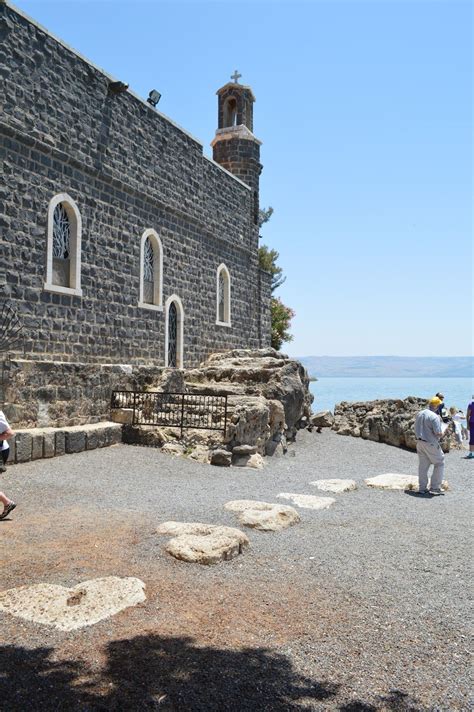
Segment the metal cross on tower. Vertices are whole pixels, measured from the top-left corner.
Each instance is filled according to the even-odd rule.
[[[242,75],[237,72],[239,71],[235,70],[234,73],[230,78],[234,80],[234,83],[238,84],[238,79],[241,78]]]

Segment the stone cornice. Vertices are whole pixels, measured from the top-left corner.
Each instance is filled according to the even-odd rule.
[[[239,139],[251,141],[261,146],[263,142],[256,138],[249,128],[243,124],[241,125],[217,129],[216,134],[210,145],[213,147],[219,142],[224,140]]]

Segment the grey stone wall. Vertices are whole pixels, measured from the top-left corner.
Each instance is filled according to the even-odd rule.
[[[110,420],[110,398],[113,390],[141,390],[158,382],[164,369],[158,367],[136,366],[113,364],[91,364],[17,359],[2,362],[0,390],[0,401],[8,421],[15,428],[50,427],[73,426]]]
[[[10,7],[0,4],[0,76],[3,103],[0,121],[1,155],[4,167],[4,180],[0,192],[0,289],[22,316],[25,326],[24,356],[33,359],[96,363],[120,363],[164,365],[165,313],[139,308],[140,237],[147,228],[155,228],[163,244],[163,301],[177,293],[184,306],[184,367],[196,366],[211,352],[233,348],[269,345],[267,297],[262,304],[257,252],[259,227],[254,223],[254,192],[204,156],[199,142],[130,92],[112,96],[107,88],[111,79]],[[42,290],[45,279],[47,209],[52,196],[66,191],[76,202],[82,215],[82,297],[56,294]],[[232,327],[216,326],[216,269],[222,261],[230,269],[232,288]]]

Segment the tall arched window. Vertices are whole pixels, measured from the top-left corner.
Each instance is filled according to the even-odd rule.
[[[46,279],[44,286],[45,290],[81,296],[81,245],[82,221],[77,205],[68,194],[64,193],[53,197],[48,207],[47,234]]]
[[[147,229],[143,234],[141,239],[140,258],[140,277],[139,300],[139,306],[145,308],[162,310],[162,245],[160,239],[155,231],[151,229]]]
[[[230,306],[231,289],[230,274],[225,264],[221,264],[217,270],[216,299],[216,324],[227,326],[231,326],[231,304]]]
[[[165,306],[165,367],[183,368],[183,334],[184,312],[181,300],[177,295],[173,295],[167,299]]]

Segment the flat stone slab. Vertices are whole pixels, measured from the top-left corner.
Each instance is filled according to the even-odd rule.
[[[190,523],[170,521],[162,524],[157,528],[157,533],[165,535],[174,535],[165,547],[166,551],[175,558],[183,561],[208,565],[217,563],[223,560],[228,561],[242,553],[249,544],[248,537],[238,529],[230,527],[200,523]]]
[[[246,500],[234,500],[225,504],[225,509],[238,513],[239,522],[243,525],[263,531],[279,531],[295,524],[300,521],[300,517],[295,509],[287,505],[276,504],[258,501]]]
[[[145,585],[141,580],[133,577],[122,578],[111,576],[85,581],[71,588],[58,585],[42,583],[10,589],[0,593],[0,612],[5,612],[25,620],[54,627],[62,631],[70,631],[89,626],[108,618],[129,607],[134,606],[146,600]]]
[[[297,506],[302,508],[318,510],[323,509],[327,509],[333,505],[336,501],[333,497],[320,497],[311,495],[307,495],[295,493],[281,493],[277,495],[280,498],[290,500]]]
[[[364,480],[365,484],[370,487],[389,490],[401,490],[418,491],[418,478],[417,476],[394,473],[386,473],[370,478]],[[448,484],[445,479],[440,487],[444,490],[448,490]]]
[[[310,482],[309,484],[315,486],[322,491],[326,491],[335,493],[339,493],[356,490],[357,488],[357,484],[355,480],[349,479],[340,479],[336,478],[334,479],[323,479]]]

